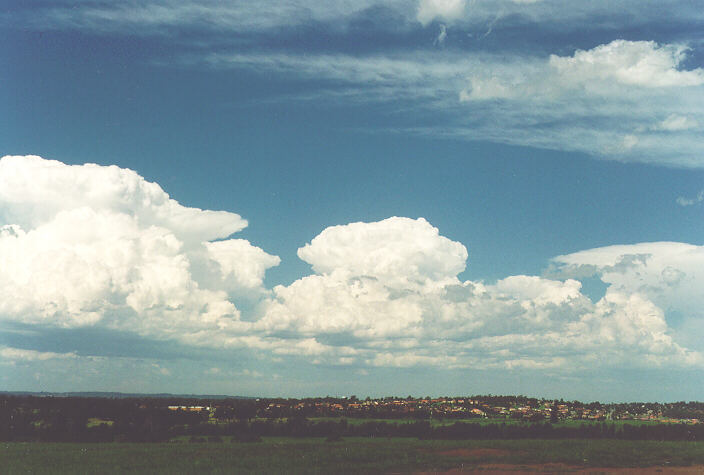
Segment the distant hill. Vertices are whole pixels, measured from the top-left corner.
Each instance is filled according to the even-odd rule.
[[[42,392],[20,391],[0,391],[0,394],[5,395],[38,396],[36,397],[75,397],[98,398],[110,398],[114,399],[127,398],[172,398],[195,399],[258,399],[255,397],[246,396],[218,395],[183,394],[158,393],[154,394],[144,393],[99,392]]]

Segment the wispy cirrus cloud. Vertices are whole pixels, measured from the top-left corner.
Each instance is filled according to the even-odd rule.
[[[220,2],[213,0],[136,0],[126,3],[117,3],[104,0],[72,2],[57,0],[26,7],[13,14],[16,20],[41,27],[76,28],[102,32],[125,32],[145,34],[156,34],[183,29],[213,31],[243,31],[258,32],[313,23],[343,26],[348,26],[361,18],[369,18],[387,11],[398,22],[426,25],[437,20],[463,25],[495,23],[503,18],[541,25],[545,27],[565,29],[579,25],[589,28],[588,18],[600,18],[599,28],[638,24],[661,21],[664,16],[672,20],[698,21],[704,17],[700,9],[688,3],[675,0],[628,0],[612,1],[600,0],[588,2],[549,0],[366,0],[352,2],[341,0],[319,2],[312,0],[295,0],[284,2],[265,0],[254,3],[241,0],[230,2]],[[399,25],[388,25],[392,30]]]
[[[68,6],[62,2],[17,10],[12,20],[32,27],[86,30],[93,33],[128,34],[188,34],[172,57],[153,58],[154,64],[179,64],[197,69],[206,65],[221,70],[250,70],[266,75],[272,74],[310,86],[294,99],[311,99],[324,106],[344,104],[382,104],[386,109],[385,123],[374,129],[482,140],[585,153],[606,159],[695,168],[704,166],[700,150],[704,120],[704,72],[696,63],[703,40],[700,33],[704,12],[680,1],[646,2],[632,0],[591,2],[448,0],[348,1],[314,2],[309,0],[248,2],[141,0],[124,4],[97,1]],[[644,25],[667,40],[626,39]],[[222,40],[234,34],[245,41],[234,51]],[[678,34],[662,27],[663,19],[683,25]],[[281,42],[282,31],[297,31],[290,41]],[[292,39],[308,35],[302,48]],[[488,31],[498,37],[496,41],[485,41]],[[359,42],[359,33],[366,37],[379,40]],[[403,109],[403,121],[393,114]]]
[[[454,51],[365,56],[338,55],[256,54],[210,54],[201,59],[189,58],[222,69],[244,69],[285,75],[291,79],[328,81],[317,93],[323,95],[344,91],[338,99],[392,104],[396,108],[401,100],[410,109],[431,109],[435,112],[433,124],[424,124],[422,115],[418,115],[418,125],[408,131],[582,152],[608,159],[697,168],[704,166],[700,148],[702,129],[697,125],[704,122],[704,68],[682,68],[688,52],[687,46],[643,41],[616,40],[587,50],[578,50],[568,56],[551,55],[547,57],[501,56],[485,53],[467,53]],[[306,93],[301,99],[317,97],[315,93]]]
[[[272,0],[263,0],[255,3],[244,1],[222,2],[211,0],[138,0],[127,3],[116,3],[107,1],[85,2],[67,5],[61,1],[27,11],[24,21],[35,26],[89,30],[97,32],[127,32],[147,35],[168,33],[184,30],[198,30],[212,33],[233,31],[248,32],[257,32],[312,23],[344,24],[363,12],[375,7],[408,13],[411,19],[415,1],[393,0],[385,2],[366,0],[351,2],[340,0],[317,2],[309,0],[298,0],[283,2]]]

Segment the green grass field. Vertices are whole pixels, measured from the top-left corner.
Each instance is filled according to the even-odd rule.
[[[477,441],[422,441],[414,439],[366,439],[352,438],[330,443],[320,439],[288,439],[266,438],[263,442],[255,443],[197,443],[177,442],[158,444],[119,444],[0,443],[0,467],[3,474],[54,473],[259,473],[383,473],[449,469],[462,466],[466,469],[481,463],[525,464],[558,463],[587,467],[628,467],[704,465],[704,442],[669,442],[602,440],[549,440]],[[480,449],[499,449],[475,454],[470,451]]]

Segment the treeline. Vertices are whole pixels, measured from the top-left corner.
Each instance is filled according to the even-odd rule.
[[[243,441],[256,441],[265,436],[306,437],[326,437],[331,440],[347,437],[413,437],[427,439],[561,439],[565,438],[586,439],[606,438],[640,440],[704,440],[704,424],[671,424],[639,425],[602,423],[567,426],[556,426],[546,422],[527,424],[482,424],[459,422],[450,425],[434,426],[427,420],[396,422],[367,420],[350,423],[347,419],[333,420],[310,420],[302,414],[295,414],[285,419],[256,419],[256,409],[250,400],[238,405],[234,400],[228,411],[221,411],[220,418],[214,418],[210,411],[170,410],[161,401],[144,399],[0,397],[0,441],[105,442],[163,442],[182,437],[196,441],[207,440],[215,442],[226,438]]]
[[[208,413],[172,411],[162,406],[163,402],[147,399],[141,400],[93,398],[66,398],[14,397],[0,397],[0,441],[78,441],[83,442],[142,441],[146,442],[167,440],[171,431],[176,427],[195,426],[208,420]]]
[[[411,437],[425,439],[605,439],[676,441],[691,441],[704,440],[704,427],[700,425],[671,424],[647,425],[584,424],[576,427],[560,427],[545,423],[520,425],[506,424],[481,424],[457,422],[451,425],[433,427],[428,421],[394,423],[382,421],[369,421],[351,424],[344,419],[340,421],[311,421],[305,418],[292,418],[285,421],[261,420],[248,422],[240,421],[224,424],[201,422],[194,424],[182,424],[183,420],[178,420],[176,424],[153,418],[149,418],[138,422],[123,424],[84,426],[80,422],[69,419],[62,425],[16,426],[0,435],[0,441],[89,442],[165,442],[186,436],[193,441],[204,441],[219,442],[226,438],[244,442],[259,441],[263,437],[324,437],[333,440],[345,437]]]

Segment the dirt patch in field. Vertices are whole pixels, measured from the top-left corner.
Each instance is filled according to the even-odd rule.
[[[527,453],[523,451],[490,448],[456,448],[444,450],[421,450],[427,453],[451,457],[461,457],[467,459],[459,467],[447,470],[434,470],[414,472],[414,475],[453,475],[471,473],[490,473],[491,475],[546,474],[619,474],[634,475],[638,474],[653,475],[670,475],[693,474],[704,475],[704,465],[684,466],[622,467],[589,467],[559,463],[500,463],[502,458]],[[488,457],[494,458],[495,461],[478,461]]]
[[[704,474],[704,465],[674,467],[666,466],[631,468],[599,467],[586,467],[572,466],[560,463],[536,464],[472,464],[449,470],[415,472],[415,475],[453,475],[470,473],[487,472],[493,475],[512,475],[541,473],[546,474],[633,474],[657,475]]]

